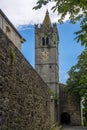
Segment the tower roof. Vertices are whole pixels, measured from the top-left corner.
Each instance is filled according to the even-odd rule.
[[[43,26],[50,25],[51,24],[51,20],[50,19],[48,10],[47,9],[45,16],[43,23]]]

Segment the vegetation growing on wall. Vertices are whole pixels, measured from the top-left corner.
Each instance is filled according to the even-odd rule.
[[[11,60],[11,64],[14,64],[16,60],[16,57],[14,49],[11,47],[10,48],[10,52]]]
[[[50,97],[51,95],[53,99],[56,100],[57,100],[57,94],[53,92],[53,90],[51,88],[49,94],[50,92]]]

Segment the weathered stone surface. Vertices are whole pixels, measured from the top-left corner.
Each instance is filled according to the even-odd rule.
[[[59,69],[58,65],[59,67],[58,52],[58,45],[59,41],[58,36],[57,26],[58,25],[54,24],[53,25],[47,22],[47,24],[46,22],[44,27],[44,21],[39,27],[39,25],[35,25],[35,68],[38,73],[42,78],[47,85],[48,85],[50,89],[54,94],[56,98],[56,99],[57,100],[52,102],[50,107],[51,113],[51,124],[55,124],[55,123],[60,120],[58,120],[59,116],[58,107],[59,107],[57,101],[58,103],[59,91],[59,83],[58,85],[59,79]],[[49,14],[47,11],[44,19],[45,22],[45,18],[47,19],[51,19],[49,18]]]
[[[47,86],[36,72],[20,52],[13,44],[5,35],[0,29],[0,129],[3,130],[50,130],[50,111],[49,106],[50,108],[49,90],[48,86]]]
[[[81,126],[82,121],[81,118],[81,108],[80,99],[77,95],[73,94],[72,95],[68,95],[65,90],[65,85],[64,84],[60,84],[60,94],[59,98],[60,102],[60,121],[64,126],[65,124],[68,125],[74,126],[72,125],[77,126]]]
[[[56,24],[51,24],[49,18],[50,20],[49,15],[48,11],[47,11],[45,16],[43,24],[39,25],[35,25],[35,68],[38,73],[49,87],[51,90],[52,91],[51,96],[52,101],[50,106],[51,118],[51,123],[52,125],[56,123],[57,122],[61,123],[61,125],[81,125],[81,119],[82,117],[80,101],[77,96],[78,95],[73,95],[75,94],[68,96],[68,95],[65,91],[65,85],[61,84],[59,84],[59,61],[58,56],[59,58],[59,52],[58,48],[59,40],[58,30]],[[55,95],[54,97],[52,96]]]

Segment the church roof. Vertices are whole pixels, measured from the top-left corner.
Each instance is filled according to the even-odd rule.
[[[51,24],[51,20],[50,19],[48,10],[47,9],[46,14],[43,22],[43,26],[50,25]]]

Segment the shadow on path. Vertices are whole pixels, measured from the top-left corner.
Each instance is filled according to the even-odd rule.
[[[63,129],[61,130],[87,130],[87,127],[77,126],[63,126]]]

